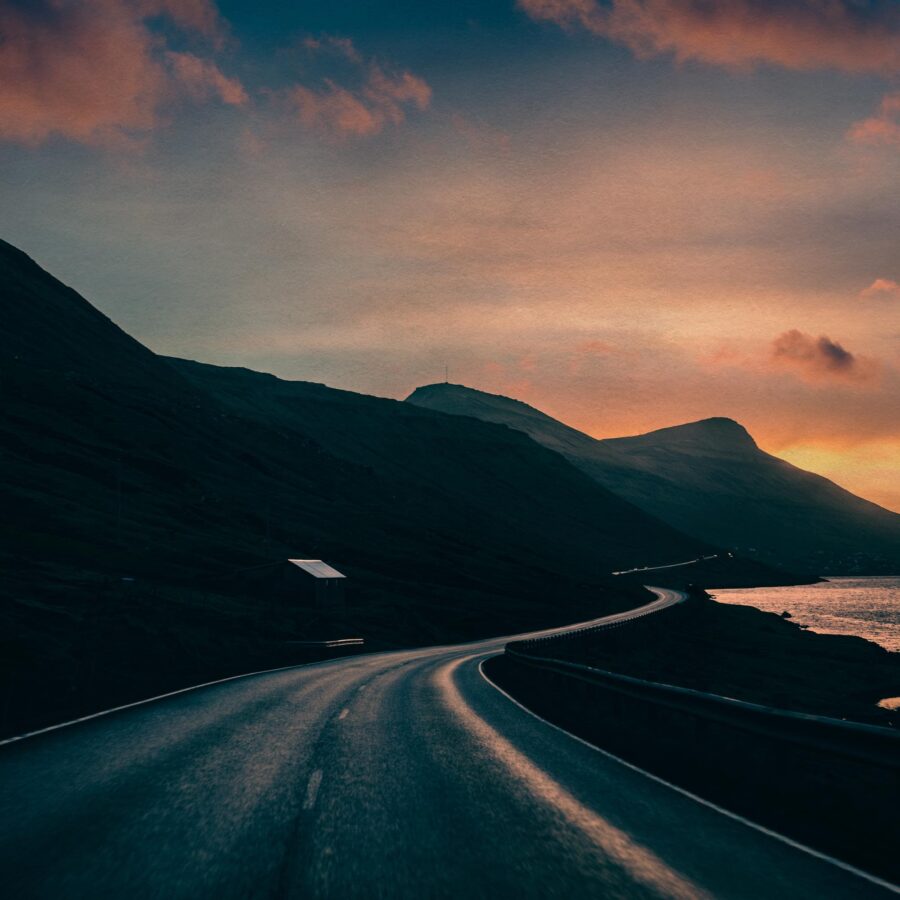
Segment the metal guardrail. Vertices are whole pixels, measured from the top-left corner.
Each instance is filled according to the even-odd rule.
[[[549,656],[549,647],[506,647],[490,677],[540,716],[602,748],[751,821],[900,885],[900,861],[896,853],[897,812],[900,801],[900,733],[893,729],[782,710],[678,686],[656,683]]]
[[[529,646],[554,644],[562,642],[570,642],[574,639],[581,638],[587,635],[607,631],[674,607],[686,601],[689,595],[685,592],[666,589],[671,593],[679,595],[677,599],[664,602],[662,598],[638,608],[609,616],[600,621],[580,627],[508,643],[507,647]],[[655,590],[649,586],[648,590]]]
[[[652,566],[637,567],[625,570],[614,571],[610,573],[613,576],[618,576],[683,567],[718,558],[720,554],[719,553],[699,557],[689,560],[668,564]],[[731,557],[732,553],[727,553],[727,557]]]
[[[805,747],[900,771],[900,732],[887,728],[783,710],[681,687],[653,682],[594,668],[586,665],[536,655],[508,644],[505,653],[520,663],[573,678],[642,702],[673,709],[685,714],[777,740],[799,744]]]
[[[607,631],[633,623],[648,616],[674,609],[689,597],[684,591],[676,591],[680,599],[669,603],[653,602],[605,622],[557,635],[552,635],[507,644],[504,651],[509,657],[527,665],[573,678],[642,702],[666,707],[694,717],[777,740],[786,741],[813,749],[900,771],[900,732],[889,728],[785,710],[674,685],[653,682],[554,657],[546,652],[550,647],[592,634]]]
[[[333,648],[347,646],[364,646],[364,638],[345,638],[339,639],[317,641],[311,640],[294,640],[286,641],[285,643],[292,646],[301,646],[312,647]]]

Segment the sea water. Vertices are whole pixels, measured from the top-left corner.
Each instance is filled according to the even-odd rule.
[[[775,613],[790,612],[793,622],[806,625],[813,631],[834,634],[857,635],[877,643],[892,651],[900,651],[900,576],[885,577],[834,577],[825,582],[809,585],[744,589],[710,589],[709,593],[721,602],[747,605]]]

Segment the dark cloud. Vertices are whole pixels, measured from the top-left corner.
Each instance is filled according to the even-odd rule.
[[[834,379],[848,379],[857,380],[869,378],[873,373],[873,367],[870,361],[858,357],[846,349],[838,342],[824,335],[815,338],[811,335],[792,329],[780,335],[772,342],[772,357],[777,363],[793,368],[801,375],[811,380]]]

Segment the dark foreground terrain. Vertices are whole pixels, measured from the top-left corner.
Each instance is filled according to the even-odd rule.
[[[874,701],[900,687],[900,657],[865,641],[808,634],[775,616],[747,607],[719,606],[699,592],[667,592],[684,598],[623,625],[616,622],[564,635],[510,643],[503,654],[485,661],[486,674],[528,708],[558,726],[708,800],[824,852],[898,881],[900,864],[894,852],[900,769],[900,730],[891,726],[896,715],[876,708]]]
[[[690,566],[653,571],[653,584],[785,584],[799,577],[690,537],[605,488],[554,450],[501,425],[265,375],[158,358],[16,249],[0,242],[0,376],[5,414],[0,421],[0,630],[0,730],[11,735],[225,676],[315,660],[327,652],[294,643],[352,635],[380,654],[230,682],[10,744],[0,759],[14,834],[3,844],[5,879],[22,896],[96,895],[234,896],[378,894],[380,884],[400,885],[391,895],[449,895],[489,879],[491,891],[566,895],[585,887],[608,895],[725,896],[736,857],[746,869],[739,883],[778,897],[797,884],[852,895],[859,877],[821,863],[620,769],[531,720],[482,679],[476,663],[503,643],[410,651],[583,620],[641,604],[646,568],[699,559]],[[733,677],[775,691],[742,657],[766,654],[765,628],[748,640],[734,618],[695,637],[694,653],[715,660],[704,687],[726,693]],[[323,609],[276,595],[277,568],[289,557],[325,558],[348,576],[347,607]],[[833,658],[834,667],[855,668],[846,681],[866,701],[883,675],[883,660],[848,652]],[[777,659],[790,673],[797,660],[785,643]],[[781,705],[792,705],[793,677],[787,675]],[[661,643],[656,652],[691,667]],[[634,665],[652,662],[635,651]]]
[[[850,898],[891,896],[884,883],[812,854],[711,808],[610,758],[537,720],[483,678],[479,664],[503,648],[503,638],[475,644],[373,655],[230,681],[0,747],[0,816],[16,826],[0,840],[0,878],[10,896],[171,898],[468,897],[786,898],[809,897]]]
[[[685,687],[783,709],[880,725],[900,724],[898,713],[876,707],[881,698],[900,695],[900,653],[891,653],[876,644],[858,637],[819,634],[805,630],[793,621],[751,607],[699,600],[668,611],[664,616],[652,617],[632,628],[601,633],[576,645],[561,646],[566,658],[595,667],[651,681]]]

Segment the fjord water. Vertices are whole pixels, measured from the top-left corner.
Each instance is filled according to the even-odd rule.
[[[878,643],[891,651],[900,651],[900,576],[883,577],[835,577],[819,584],[745,589],[709,589],[714,597],[721,602],[754,606],[763,610],[778,613],[789,611],[796,623],[808,625],[811,630],[824,633],[856,635]]]

